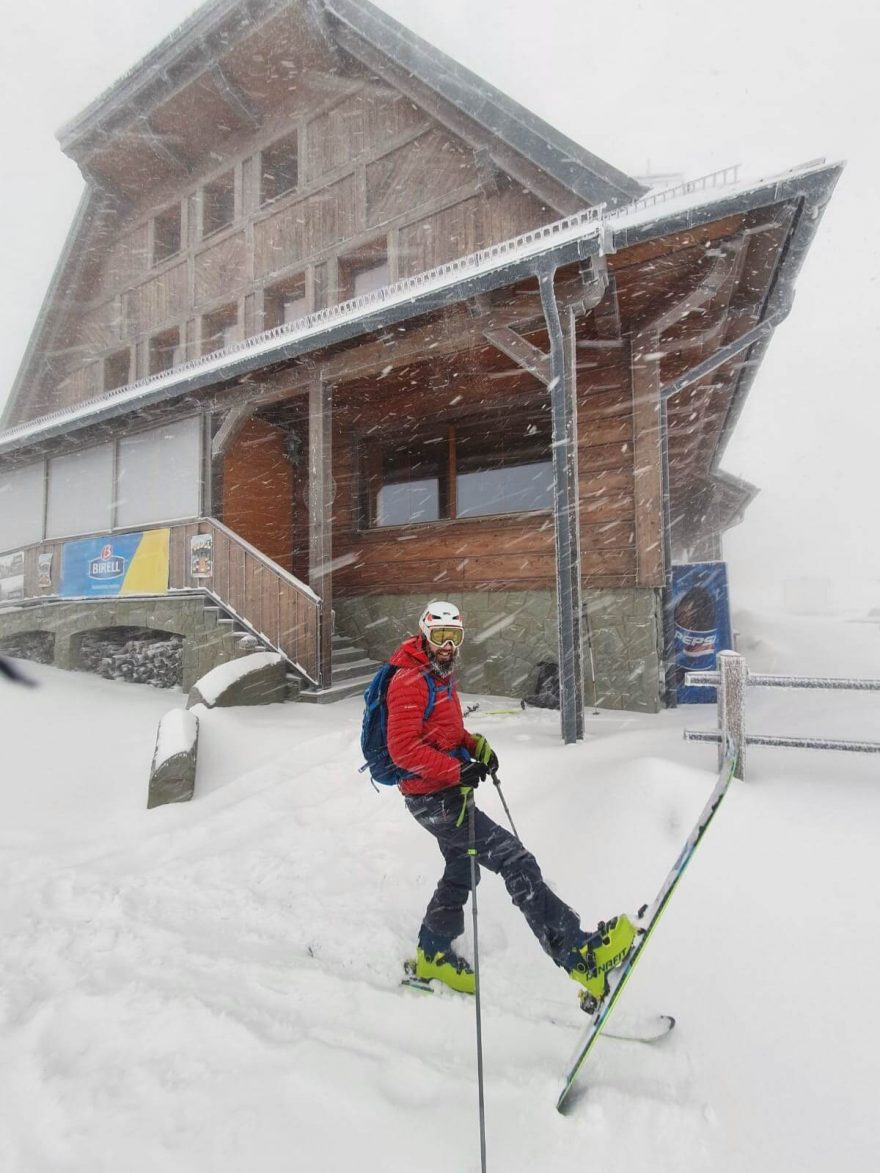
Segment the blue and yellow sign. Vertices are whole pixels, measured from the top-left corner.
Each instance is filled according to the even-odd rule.
[[[165,593],[168,588],[170,531],[166,528],[142,532],[99,537],[65,543],[62,550],[60,587],[59,592],[62,597],[105,597]]]

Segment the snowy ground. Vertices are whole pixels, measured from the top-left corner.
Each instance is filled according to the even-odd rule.
[[[0,688],[3,765],[0,790],[0,1166],[5,1173],[270,1173],[300,1169],[461,1173],[479,1168],[473,1001],[452,994],[427,997],[398,987],[399,971],[440,868],[440,854],[392,792],[375,793],[358,772],[360,705],[354,700],[323,708],[295,705],[203,713],[196,799],[187,805],[145,810],[147,779],[157,722],[182,696],[29,665],[40,689]],[[486,876],[479,899],[489,1169],[667,1171],[861,1171],[876,1167],[880,1045],[875,989],[880,953],[876,845],[880,800],[877,756],[753,749],[748,782],[734,784],[628,987],[620,1011],[669,1011],[679,1018],[675,1033],[657,1045],[602,1039],[565,1118],[553,1110],[559,1079],[583,1023],[573,984],[543,956],[495,876]],[[605,712],[588,718],[588,738],[575,748],[559,744],[557,713],[494,713],[509,706],[502,698],[466,697],[481,704],[467,725],[488,735],[500,754],[504,789],[519,829],[558,891],[590,922],[651,899],[714,783],[714,748],[681,741],[683,726],[711,727],[715,713],[703,705],[651,717]],[[738,616],[743,648],[754,670],[880,676],[880,624]],[[752,730],[880,740],[880,695],[753,691],[748,702]],[[497,796],[486,785],[479,801],[501,820]]]

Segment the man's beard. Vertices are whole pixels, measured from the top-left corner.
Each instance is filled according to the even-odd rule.
[[[432,670],[437,676],[444,679],[452,675],[455,667],[457,654],[453,654],[448,662],[439,661],[433,652],[429,650],[428,655]]]

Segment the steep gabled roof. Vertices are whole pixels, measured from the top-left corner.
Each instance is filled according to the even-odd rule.
[[[392,18],[367,0],[302,0],[305,20],[334,48],[366,62],[379,72],[390,69],[432,92],[503,146],[532,164],[587,204],[626,202],[644,193],[643,185],[594,155]],[[138,117],[143,117],[237,42],[245,39],[257,25],[292,6],[292,0],[210,0],[58,133],[61,147],[88,172],[88,154]]]
[[[636,198],[646,191],[641,184],[592,154],[533,113],[421,38],[367,0],[324,0],[324,8],[336,20],[453,104],[510,147],[522,154],[589,204],[604,202],[615,204]]]

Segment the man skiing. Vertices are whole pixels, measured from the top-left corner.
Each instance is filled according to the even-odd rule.
[[[387,748],[395,764],[408,774],[398,783],[410,813],[437,841],[445,861],[444,871],[426,910],[419,933],[414,977],[424,980],[438,979],[454,989],[473,994],[476,980],[470,964],[455,952],[451,944],[464,931],[464,906],[470,891],[470,865],[465,804],[472,789],[498,769],[498,759],[485,737],[465,730],[453,673],[465,632],[458,608],[443,600],[429,603],[419,619],[419,634],[404,641],[388,660],[397,669],[387,689]],[[475,844],[477,863],[501,876],[514,904],[519,908],[545,952],[597,1001],[607,993],[607,972],[625,958],[636,935],[632,922],[623,914],[601,923],[592,934],[582,930],[577,914],[548,888],[536,861],[516,837],[475,808]],[[433,688],[433,705],[429,705],[429,674]]]

